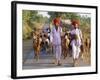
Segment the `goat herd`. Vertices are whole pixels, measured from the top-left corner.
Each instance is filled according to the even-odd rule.
[[[50,33],[46,32],[40,32],[37,30],[38,31],[34,31],[33,34],[33,44],[34,56],[35,54],[34,58],[37,60],[41,59],[40,58],[40,54],[41,50],[44,50],[42,49],[46,50],[47,55],[48,54],[55,54],[53,52],[53,48],[51,43],[50,42]],[[62,54],[63,59],[65,59],[69,56],[70,58],[72,55],[72,54],[71,50],[72,52],[70,44],[71,42],[71,38],[70,40],[71,35],[67,32],[65,33],[61,36],[61,40]],[[85,57],[88,55],[90,55],[91,42],[89,38],[85,38],[84,40],[83,38],[82,45],[80,48],[81,48],[81,52],[80,57],[84,57],[82,56],[85,54],[84,58]]]

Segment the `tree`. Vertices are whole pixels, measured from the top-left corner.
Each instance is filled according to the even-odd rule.
[[[61,17],[63,13],[64,12],[48,12],[48,15],[50,15],[50,20],[51,22],[54,18],[58,17]]]
[[[80,19],[80,15],[76,14],[78,13],[65,12],[48,12],[48,13],[50,16],[50,21],[51,21],[56,17],[61,17],[63,19],[70,19],[71,20],[76,19]]]
[[[42,25],[43,24],[48,21],[48,18],[43,16],[44,15],[38,14],[38,11],[28,10],[23,10],[22,13],[22,20],[23,24],[22,22],[23,28],[23,36],[25,40],[27,37],[30,37],[30,33],[32,32],[34,28],[40,28]]]

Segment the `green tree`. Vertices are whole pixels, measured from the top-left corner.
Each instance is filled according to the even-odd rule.
[[[23,24],[22,22],[23,28],[23,38],[26,39],[31,36],[31,32],[36,28],[41,28],[42,24],[43,24],[48,21],[48,18],[43,16],[44,15],[38,14],[38,11],[28,10],[23,10],[22,13],[22,20]]]

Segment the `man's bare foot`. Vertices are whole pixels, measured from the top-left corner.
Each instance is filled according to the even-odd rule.
[[[61,66],[62,65],[60,61],[59,60],[57,66]]]

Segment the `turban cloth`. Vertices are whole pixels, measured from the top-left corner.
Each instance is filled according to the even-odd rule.
[[[59,18],[55,18],[53,21],[54,24],[56,24],[56,23],[60,24],[60,19]]]
[[[75,27],[76,23],[79,27],[79,21],[77,20],[73,20],[72,22],[72,26],[73,24]]]

